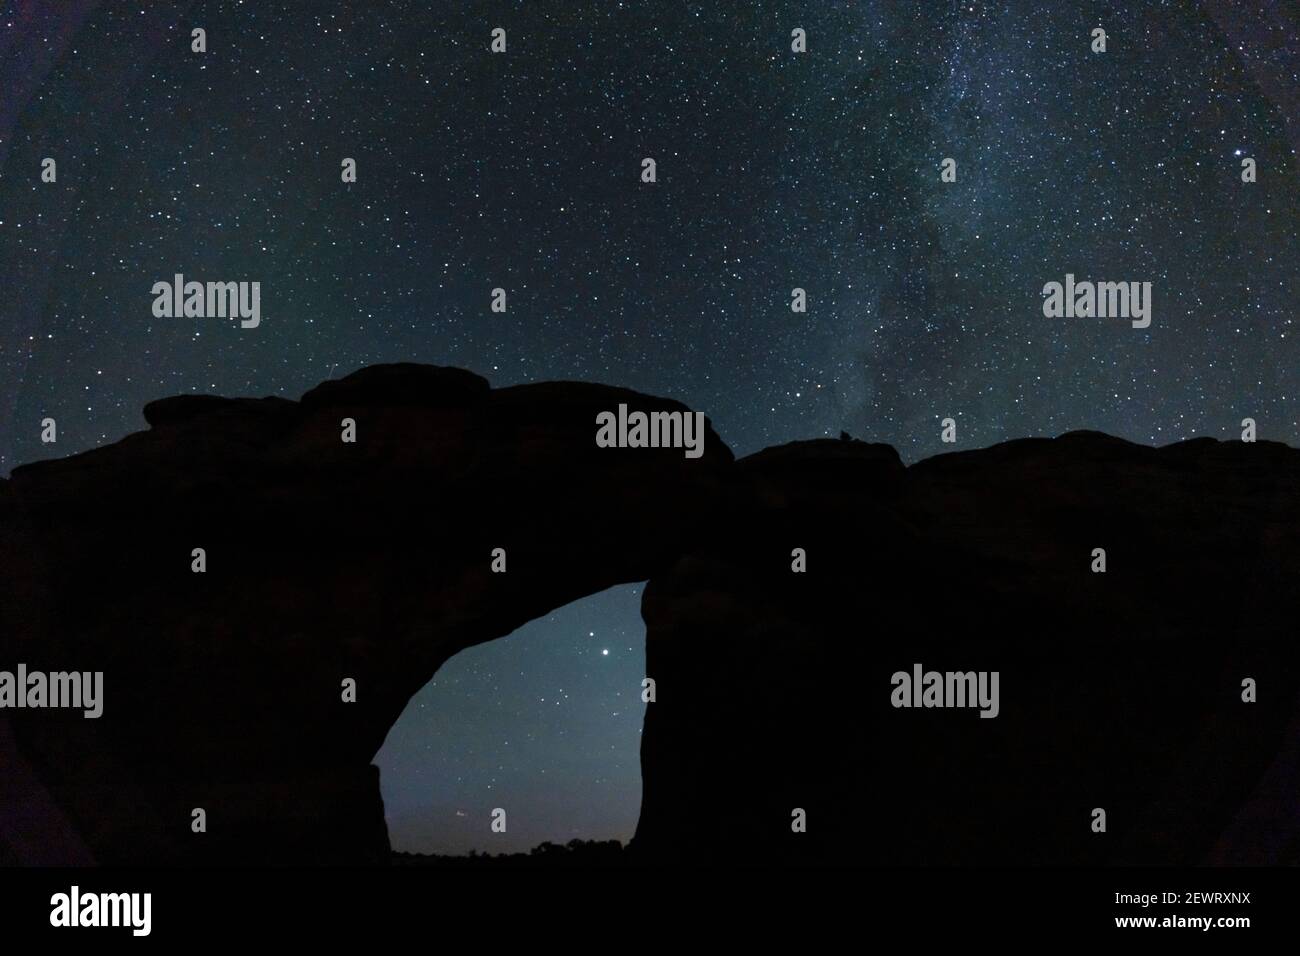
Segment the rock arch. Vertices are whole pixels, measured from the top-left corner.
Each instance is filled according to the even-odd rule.
[[[602,385],[555,383],[496,389],[464,370],[405,365],[368,368],[310,391],[299,402],[182,396],[146,406],[150,430],[88,453],[19,468],[0,488],[0,662],[105,673],[104,716],[8,710],[13,741],[46,799],[45,825],[69,820],[74,840],[102,863],[385,862],[389,849],[372,757],[409,698],[455,651],[502,635],[551,609],[618,583],[646,580],[647,672],[657,683],[642,742],[644,803],[633,851],[642,861],[754,860],[890,863],[1091,863],[1298,862],[1300,808],[1267,789],[1300,773],[1294,737],[1300,676],[1300,451],[1277,444],[1194,440],[1154,449],[1087,431],[947,454],[905,468],[892,448],[855,441],[794,442],[736,461],[712,429],[699,460],[672,449],[595,447],[596,414],[616,408],[686,410],[676,403]],[[944,671],[999,671],[1002,701],[995,720],[958,710],[892,708],[890,674],[918,666]],[[193,807],[207,810],[208,832],[197,839],[188,828]],[[1238,691],[1243,677],[1258,678],[1258,699],[1244,703]],[[357,704],[340,704],[342,678],[357,680]],[[1108,833],[1092,833],[1088,813],[1105,807]],[[506,548],[508,573],[492,574],[491,551]],[[1107,548],[1107,573],[1090,572],[1095,547]],[[357,442],[340,441],[341,418],[355,420]],[[206,549],[207,571],[191,571],[192,548]],[[22,863],[24,850],[10,838],[2,852]],[[804,550],[807,570],[791,571],[794,547]],[[804,811],[806,832],[791,828],[792,810]]]
[[[95,721],[63,713],[10,712],[21,749],[100,862],[383,862],[389,851],[372,757],[409,698],[455,651],[511,632],[529,619],[614,584],[644,580],[664,570],[715,505],[731,454],[710,428],[706,456],[692,462],[673,450],[597,450],[593,437],[597,412],[619,407],[684,410],[682,405],[620,389],[579,382],[490,389],[484,379],[456,368],[375,366],[307,392],[300,402],[187,396],[151,403],[144,412],[152,428],[99,450],[17,469],[3,487],[5,593],[4,659],[105,672],[105,716]],[[207,809],[210,829],[200,840],[189,832],[190,810]],[[339,423],[346,416],[357,420],[358,442],[341,442]],[[508,573],[489,570],[495,547],[508,550]],[[357,681],[357,703],[341,704],[340,681]],[[208,570],[192,573],[190,552],[204,547]]]

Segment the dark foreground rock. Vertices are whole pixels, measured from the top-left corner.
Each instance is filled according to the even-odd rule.
[[[1092,432],[940,456],[904,470],[889,448],[836,441],[796,443],[737,462],[753,506],[648,585],[644,599],[649,674],[662,676],[658,703],[649,708],[643,739],[644,804],[636,845],[663,859],[753,859],[883,864],[1296,862],[1298,856],[1295,742],[1298,682],[1296,624],[1300,610],[1300,453],[1281,445],[1193,441],[1152,450]],[[976,709],[894,708],[891,677],[919,665],[938,672],[999,671],[1000,709],[997,718],[980,718]],[[808,833],[791,833],[792,808],[806,810]],[[807,550],[807,573],[791,573],[793,548]],[[1245,678],[1258,681],[1258,703],[1241,700]],[[1106,573],[1092,572],[1094,548],[1106,549]],[[1094,809],[1106,810],[1106,833],[1091,830]]]
[[[688,460],[679,449],[597,449],[595,414],[618,407],[685,410],[675,403],[601,385],[557,383],[494,390],[468,371],[383,365],[319,386],[298,402],[187,396],[148,405],[149,430],[89,453],[19,468],[0,488],[0,669],[105,671],[104,716],[47,710],[0,710],[11,770],[0,789],[0,861],[388,863],[390,855],[373,756],[409,699],[451,655],[613,583],[646,580],[647,674],[657,682],[643,737],[644,807],[636,838],[620,862],[755,861],[870,863],[1296,861],[1300,586],[1300,452],[1280,445],[1191,441],[1154,450],[1090,432],[945,455],[905,469],[891,448],[850,441],[796,442],[737,461],[711,430],[703,458]],[[999,715],[982,719],[977,708],[894,708],[891,676],[923,670],[999,672]],[[192,808],[207,810],[208,833],[191,833]],[[492,549],[506,548],[508,573],[491,573]],[[342,679],[357,680],[357,704],[340,702]],[[341,442],[341,419],[356,419],[357,443]],[[206,549],[207,572],[191,572],[192,549]],[[1243,679],[1258,681],[1258,702],[1242,702]],[[1093,548],[1106,549],[1107,572],[1092,573]],[[1107,832],[1091,832],[1093,809],[1106,809]],[[807,813],[807,833],[791,832],[794,809]],[[791,571],[794,548],[806,551],[807,572]]]

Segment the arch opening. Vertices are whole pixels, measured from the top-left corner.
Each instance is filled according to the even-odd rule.
[[[616,840],[626,845],[635,831],[641,807],[640,739],[645,713],[640,687],[645,674],[645,626],[639,614],[644,582],[620,585],[574,601],[499,638],[458,652],[411,698],[375,757],[393,852],[440,856],[527,853],[542,844]]]

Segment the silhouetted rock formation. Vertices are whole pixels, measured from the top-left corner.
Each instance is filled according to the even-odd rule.
[[[661,857],[899,863],[1195,863],[1212,853],[1241,862],[1276,861],[1299,831],[1300,795],[1273,793],[1269,811],[1238,827],[1231,849],[1215,845],[1269,766],[1297,709],[1297,643],[1293,633],[1300,609],[1300,453],[1285,446],[1195,440],[1154,450],[1092,432],[938,456],[905,469],[888,447],[831,441],[799,442],[738,461],[753,504],[646,587],[647,673],[658,678],[658,701],[648,710],[643,742],[644,804],[635,846]],[[920,664],[930,671],[999,671],[1001,708],[994,720],[960,709],[898,709],[891,705],[891,675]],[[791,833],[792,807],[807,811],[807,834]],[[1243,704],[1241,681],[1258,680],[1259,702]],[[791,549],[807,552],[807,573],[791,573]],[[1107,572],[1091,572],[1093,548],[1106,549]],[[1091,832],[1092,810],[1106,810],[1107,833]]]
[[[79,712],[6,710],[22,752],[100,862],[155,861],[387,861],[389,850],[373,756],[408,701],[448,657],[592,592],[660,573],[699,529],[729,470],[732,455],[710,430],[703,459],[688,462],[679,449],[596,449],[595,416],[624,402],[634,409],[684,408],[626,390],[582,383],[552,383],[491,390],[484,379],[456,368],[372,367],[310,391],[301,402],[188,396],[151,403],[144,412],[153,429],[88,453],[18,468],[0,492],[3,582],[0,666],[105,671],[104,716],[88,721]],[[208,833],[191,834],[191,809],[207,810]],[[506,549],[507,574],[490,572],[492,549]],[[342,679],[357,680],[357,703],[341,702]],[[206,549],[207,573],[191,573],[193,548]],[[342,443],[340,421],[355,418],[358,441]]]
[[[468,371],[407,365],[372,367],[310,391],[300,402],[185,396],[148,405],[149,430],[92,452],[19,468],[0,489],[0,668],[105,671],[104,717],[64,711],[0,710],[23,766],[0,789],[0,861],[93,857],[101,862],[387,862],[389,850],[373,756],[409,699],[455,651],[503,635],[549,610],[617,583],[646,579],[647,674],[657,682],[643,737],[644,806],[636,841],[619,859],[876,863],[1274,861],[1296,854],[1296,721],[1300,673],[1294,629],[1300,607],[1300,452],[1280,445],[1191,441],[1154,450],[1090,432],[946,455],[905,468],[892,448],[855,441],[798,442],[735,461],[712,430],[701,460],[674,449],[597,449],[595,415],[620,404],[649,411],[684,407],[621,389],[574,382],[495,389]],[[920,663],[926,670],[1000,671],[1000,714],[983,720],[974,709],[894,709],[890,676]],[[192,808],[208,811],[208,833],[190,833]],[[492,548],[506,548],[508,573],[490,572]],[[1259,681],[1259,702],[1241,702],[1244,677]],[[357,680],[357,704],[340,702],[341,680]],[[1090,832],[1092,808],[1106,808],[1107,833]],[[791,833],[792,809],[807,810],[808,833]],[[1107,549],[1107,573],[1090,572],[1093,548]],[[342,418],[356,419],[357,443],[340,441]],[[207,573],[190,572],[192,549],[206,549]],[[792,548],[806,550],[807,572],[792,573]],[[33,847],[32,828],[60,836]]]

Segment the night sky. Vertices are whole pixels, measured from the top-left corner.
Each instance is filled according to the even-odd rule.
[[[7,2],[0,17],[0,468],[86,449],[142,428],[144,403],[183,392],[296,397],[320,381],[375,362],[416,361],[469,367],[498,385],[559,379],[594,380],[676,398],[706,413],[737,455],[794,439],[849,433],[895,445],[908,462],[940,452],[940,419],[955,418],[960,448],[1090,427],[1153,445],[1201,435],[1236,439],[1244,416],[1256,419],[1260,437],[1300,444],[1300,173],[1300,12],[1279,2],[1228,15],[1226,2],[788,3],[446,2],[40,3]],[[644,645],[637,584],[567,606],[505,639],[458,654],[414,700],[378,757],[394,846],[413,850],[524,849],[545,839],[630,837],[641,798],[638,756]],[[261,282],[261,327],[241,330],[237,320],[153,317],[151,286],[180,272],[188,279]],[[1069,274],[1086,280],[1153,282],[1153,323],[1140,331],[1121,319],[1043,317],[1043,285]],[[511,810],[508,835],[490,835],[486,817],[496,805]],[[44,416],[60,424],[55,449],[38,441]],[[488,52],[493,27],[507,30],[507,53]],[[808,313],[790,311],[792,287],[807,289]],[[489,311],[492,288],[507,289],[508,312]],[[207,53],[191,53],[191,28],[207,30]],[[342,158],[357,159],[358,182],[341,183]],[[658,183],[640,182],[642,158],[656,159]],[[42,158],[57,160],[57,183],[40,182]],[[1241,182],[1241,158],[1256,159],[1258,182]],[[944,157],[958,161],[956,183],[939,181]],[[808,53],[791,52],[793,28],[807,30]],[[1107,52],[1091,52],[1091,30],[1107,30]]]

